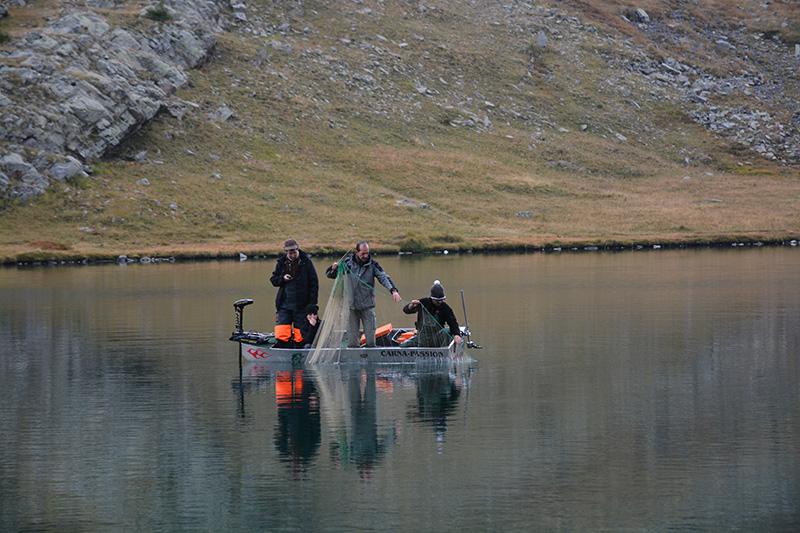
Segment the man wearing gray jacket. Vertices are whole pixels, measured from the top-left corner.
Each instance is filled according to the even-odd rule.
[[[400,303],[401,297],[398,290],[389,276],[376,261],[371,258],[368,241],[361,241],[356,244],[355,253],[349,254],[342,259],[342,273],[347,276],[346,280],[350,292],[349,313],[347,332],[347,346],[353,348],[359,346],[359,325],[363,324],[364,333],[366,340],[366,347],[375,347],[375,335],[376,325],[374,285],[376,277],[380,283],[389,290],[395,303]],[[326,270],[326,277],[335,279],[339,271],[339,263],[335,262]]]

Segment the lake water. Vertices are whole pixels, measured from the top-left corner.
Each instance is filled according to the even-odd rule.
[[[0,531],[224,530],[228,531],[721,530],[798,531],[800,521],[800,249],[765,249],[487,256],[380,257],[406,300],[426,295],[434,278],[442,279],[451,305],[463,323],[459,289],[464,289],[473,338],[485,349],[468,351],[477,362],[449,367],[326,367],[295,369],[245,365],[240,388],[237,346],[227,340],[233,326],[233,300],[252,296],[257,302],[246,309],[245,328],[272,329],[274,289],[266,285],[273,261],[0,269]],[[410,322],[382,292],[380,317],[402,326]],[[323,280],[320,301],[324,304],[331,284]]]

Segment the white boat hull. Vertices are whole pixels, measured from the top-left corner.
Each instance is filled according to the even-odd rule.
[[[464,359],[464,343],[458,344],[454,342],[447,347],[435,348],[386,346],[380,346],[372,348],[351,348],[329,349],[323,350],[323,360],[338,363],[414,364],[420,362],[442,361],[447,362]],[[303,349],[275,348],[274,346],[240,341],[240,347],[241,357],[244,362],[261,362],[290,363],[297,365],[303,365],[314,349]]]

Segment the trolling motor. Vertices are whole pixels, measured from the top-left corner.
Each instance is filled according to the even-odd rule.
[[[235,310],[235,328],[232,336],[243,335],[243,319],[244,307],[254,303],[254,300],[246,298],[235,301],[233,305]]]

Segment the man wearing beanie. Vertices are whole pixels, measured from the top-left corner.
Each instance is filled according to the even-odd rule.
[[[447,346],[452,338],[459,345],[462,341],[459,326],[453,311],[445,301],[446,297],[444,289],[440,282],[436,280],[430,290],[430,297],[412,300],[403,309],[404,313],[409,314],[417,313],[417,319],[415,323],[418,332],[416,345],[420,347],[438,347]],[[444,332],[446,324],[449,329],[449,336]]]
[[[301,331],[307,327],[307,316],[317,313],[318,291],[319,287],[317,273],[309,255],[300,249],[296,240],[289,238],[284,243],[284,252],[278,257],[275,268],[270,278],[272,285],[279,288],[276,297],[276,317],[275,336],[279,343],[277,347],[292,347],[303,344],[303,336]]]

